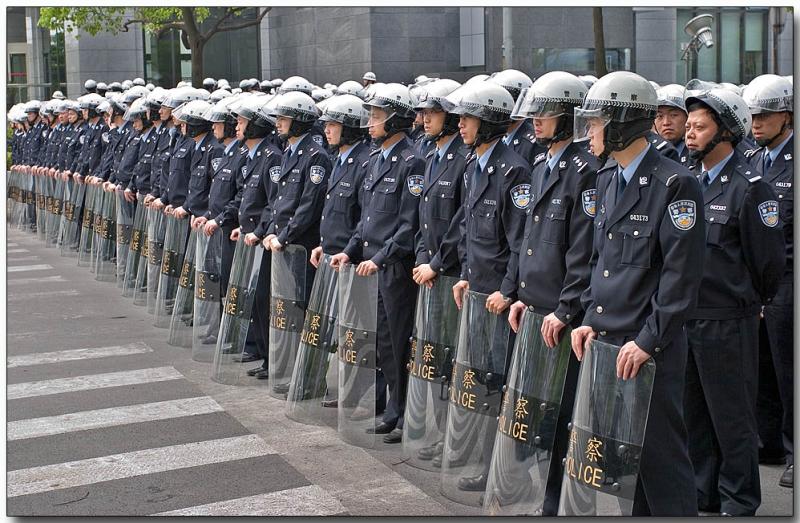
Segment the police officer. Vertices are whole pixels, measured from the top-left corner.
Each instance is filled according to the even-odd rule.
[[[138,200],[141,196],[143,200],[150,192],[154,183],[153,172],[154,158],[159,137],[159,130],[161,123],[161,118],[159,112],[160,105],[156,103],[156,97],[151,93],[139,100],[136,105],[140,108],[134,121],[141,120],[142,131],[140,137],[138,156],[136,164],[133,168],[133,175],[129,184],[125,191]]]
[[[65,139],[66,151],[63,161],[59,166],[64,182],[73,174],[79,162],[80,154],[83,148],[85,141],[85,135],[88,129],[86,121],[84,120],[80,102],[76,101],[69,101],[67,106],[68,120],[70,127],[68,135]]]
[[[274,120],[263,108],[266,100],[260,97],[248,97],[231,109],[237,117],[237,136],[244,142],[245,150],[241,152],[245,157],[239,173],[238,215],[239,226],[232,231],[230,239],[235,242],[244,234],[244,243],[252,248],[261,248],[260,244],[267,232],[266,227],[272,218],[270,178],[279,176],[282,157],[280,150],[266,138],[275,130]],[[261,379],[268,379],[269,304],[270,290],[271,258],[268,251],[262,257],[252,312],[251,324],[241,361],[246,362],[264,359],[263,364],[248,371],[248,375]]]
[[[203,80],[202,84],[203,88],[207,90],[209,93],[214,91],[217,87],[217,83],[213,78],[209,77],[208,77]]]
[[[703,186],[707,232],[704,271],[697,306],[686,325],[689,344],[684,412],[697,485],[699,511],[753,516],[761,501],[758,464],[758,432],[756,420],[758,317],[762,306],[774,297],[784,264],[784,249],[775,194],[734,147],[750,130],[750,115],[742,98],[728,90],[717,88],[685,99],[689,113],[686,140]],[[737,380],[719,380],[720,376],[737,374]]]
[[[177,89],[166,91],[154,90],[148,98],[149,103],[153,108],[157,107],[159,118],[153,122],[156,142],[151,171],[151,188],[144,200],[144,204],[155,209],[162,209],[164,205],[160,199],[162,187],[166,188],[166,182],[168,178],[168,166],[172,150],[179,137],[179,130],[175,127],[171,111],[186,99],[180,100],[175,97]]]
[[[76,159],[76,164],[73,170],[73,175],[76,182],[83,183],[86,177],[92,176],[99,163],[103,149],[103,145],[102,134],[107,131],[107,127],[101,116],[97,111],[98,105],[103,102],[103,98],[96,94],[90,94],[80,98],[80,105],[83,117],[87,124],[83,147],[81,153]]]
[[[503,138],[505,144],[526,160],[531,167],[539,157],[545,152],[546,148],[536,142],[536,138],[530,119],[517,119],[512,121],[506,134]],[[513,69],[506,69],[490,76],[486,81],[490,81],[502,86],[509,92],[516,103],[522,91],[529,88],[532,83],[531,78],[523,72]]]
[[[375,73],[369,71],[365,73],[364,74],[362,78],[362,83],[365,88],[368,86],[377,82],[377,79]]]
[[[85,94],[96,93],[97,91],[98,85],[96,81],[92,79],[87,79],[84,84],[84,88],[86,92]]]
[[[677,152],[679,161],[682,165],[687,166],[689,157],[684,140],[685,129],[687,114],[684,100],[685,96],[685,90],[683,86],[676,84],[668,84],[657,90],[659,107],[655,121],[655,128],[660,137],[670,142]]]
[[[337,269],[344,263],[361,261],[356,270],[357,274],[364,276],[378,273],[377,326],[385,328],[376,341],[378,362],[389,388],[389,396],[381,423],[367,430],[376,434],[386,434],[384,441],[395,444],[401,441],[408,375],[405,371],[405,365],[408,360],[416,297],[416,290],[411,275],[414,259],[414,236],[418,227],[418,209],[424,181],[424,163],[415,153],[408,137],[415,115],[414,110],[416,103],[407,87],[393,82],[376,88],[372,97],[365,102],[370,117],[362,125],[368,127],[370,136],[380,147],[371,157],[365,180],[361,219],[345,250],[334,256],[330,264]]]
[[[501,290],[504,295],[518,298],[509,311],[509,323],[514,331],[518,331],[524,309],[545,316],[540,334],[548,347],[556,347],[566,327],[580,325],[583,315],[580,297],[589,285],[589,260],[591,256],[594,220],[596,213],[596,160],[584,147],[572,141],[575,108],[580,107],[586,92],[585,84],[572,74],[558,71],[546,73],[534,82],[531,88],[523,92],[515,107],[514,118],[532,118],[538,144],[547,147],[547,154],[535,164],[532,178],[531,201],[528,206],[524,237],[518,253],[513,252],[508,263],[516,277],[515,282],[505,281]],[[563,475],[562,459],[566,456],[568,433],[567,426],[571,419],[579,364],[574,355],[570,358],[558,419],[552,459],[549,471],[543,515],[557,515]]]
[[[108,91],[108,87],[106,83],[102,82],[98,82],[97,85],[97,94],[102,97],[105,97],[106,92]]]
[[[172,117],[178,131],[175,136],[168,163],[162,173],[159,190],[160,196],[154,203],[158,209],[163,203],[165,212],[171,215],[174,209],[182,206],[187,196],[190,171],[190,166],[195,144],[192,138],[187,135],[185,124],[181,118],[180,106],[172,110]],[[184,217],[182,210],[180,217]],[[165,101],[166,105],[170,103]]]
[[[682,412],[687,350],[687,344],[683,326],[695,304],[703,267],[704,217],[700,184],[685,168],[664,158],[647,139],[657,111],[657,97],[654,89],[645,79],[633,73],[620,71],[607,74],[597,81],[588,92],[582,108],[576,110],[576,139],[589,138],[592,152],[604,162],[609,156],[615,161],[598,172],[597,203],[590,285],[582,298],[585,314],[583,325],[572,331],[572,347],[580,361],[589,340],[597,336],[600,341],[621,346],[617,361],[617,378],[630,379],[636,376],[641,365],[651,358],[655,360],[656,368],[632,515],[697,515],[697,501]]]
[[[774,367],[774,375],[769,375],[769,383],[776,380],[782,409],[781,435],[776,431],[764,438],[765,450],[771,450],[780,457],[785,451],[787,467],[780,479],[779,485],[789,488],[793,487],[793,174],[793,86],[788,79],[774,75],[763,75],[754,79],[744,90],[744,98],[752,115],[752,132],[759,148],[751,158],[751,164],[755,173],[760,174],[776,193],[785,246],[786,265],[775,298],[764,309],[764,318],[771,357]]]

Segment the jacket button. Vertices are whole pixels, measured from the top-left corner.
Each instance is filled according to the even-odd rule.
[[[330,200],[328,199],[330,199],[330,195],[326,195],[326,199]]]
[[[534,222],[539,222],[539,216],[537,215],[535,216],[534,217]]]
[[[285,186],[286,184],[285,180],[284,182],[283,180],[282,185]]]
[[[604,270],[603,272],[603,276],[607,278],[610,274],[608,270]]]
[[[432,256],[432,250],[428,250],[428,254]]]
[[[532,249],[527,249],[527,255],[530,256],[531,256],[533,252]]]
[[[523,280],[520,284],[521,289],[522,288],[525,288],[526,286],[525,282]]]
[[[368,247],[369,245],[367,241],[364,241],[363,245],[364,247]]]
[[[711,222],[712,222],[716,219],[714,217],[710,217],[709,220]]]
[[[535,308],[531,305],[526,309],[531,312],[535,312]]]
[[[634,230],[633,234],[634,236],[638,236],[639,235],[639,231],[638,230]]]
[[[366,221],[370,221],[370,217],[368,216],[367,215]]]
[[[428,201],[428,197],[426,196],[424,199],[424,201],[428,202],[426,201]]]
[[[320,219],[323,220],[324,220],[324,216],[321,216]]]
[[[607,332],[605,331],[601,331],[599,332],[600,336],[606,336],[607,334]]]
[[[282,198],[282,196],[278,196],[280,197],[277,199],[281,200]]]
[[[572,319],[571,318],[571,314],[566,314],[565,317],[568,320]]]
[[[612,240],[613,239],[613,235],[612,233],[608,233],[607,237],[608,237],[609,240]]]
[[[602,314],[603,312],[603,308],[602,306],[598,306],[596,307],[596,311],[598,314]]]
[[[658,353],[661,352],[662,349],[659,347],[655,347],[654,350],[654,352]]]
[[[428,224],[423,224],[423,227],[426,229],[428,229]]]

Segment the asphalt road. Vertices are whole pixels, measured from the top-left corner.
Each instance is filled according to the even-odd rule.
[[[154,328],[152,316],[123,296],[115,284],[97,282],[87,268],[77,267],[75,259],[60,256],[59,249],[46,247],[31,234],[7,230],[7,511],[10,516],[197,514],[220,515],[479,515],[481,510],[449,501],[439,493],[439,475],[404,464],[400,446],[380,443],[375,449],[366,450],[343,443],[333,426],[309,426],[289,420],[284,414],[284,402],[269,397],[262,386],[226,386],[210,381],[210,364],[191,361],[189,350],[166,345],[166,330]],[[792,491],[776,485],[783,466],[761,467],[762,501],[759,515],[792,515]]]

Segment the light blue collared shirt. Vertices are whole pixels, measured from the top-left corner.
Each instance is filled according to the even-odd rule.
[[[298,138],[293,144],[290,144],[290,148],[291,152],[292,155],[296,153],[296,151],[300,144],[307,135],[309,133],[305,133],[299,137]]]
[[[234,139],[225,147],[224,153],[227,154],[228,154],[233,147],[235,147],[238,142],[238,140]]]
[[[705,169],[705,165],[701,165],[704,172],[708,173],[709,180],[709,184],[714,181],[719,174],[734,154],[734,151],[730,151],[732,152],[710,169]]]
[[[205,138],[205,136],[200,140],[195,142],[195,146],[194,147],[195,151],[199,149],[201,145]]]
[[[338,162],[340,165],[344,165],[347,159],[355,148],[356,146],[355,144],[342,153],[340,153]]]
[[[141,140],[144,141],[147,139],[151,131],[152,131],[153,127],[151,126],[142,133]]]
[[[260,147],[261,143],[267,138],[261,138],[250,150],[249,148],[248,155],[249,159],[253,159],[257,150]]]
[[[392,151],[402,140],[401,140],[387,148],[382,151],[383,160],[385,161],[388,158]]]
[[[497,140],[485,151],[483,155],[482,155],[477,158],[478,164],[481,170],[481,172],[485,169],[488,162],[491,156],[493,151],[499,142],[501,140]]]
[[[684,140],[682,139],[679,143],[679,144],[675,146],[679,156],[683,156],[685,149],[686,151],[686,145]]]
[[[522,124],[518,126],[510,133],[503,137],[503,140],[506,145],[511,145],[512,142],[514,138],[519,130],[523,126]]]
[[[564,152],[567,148],[567,145],[563,146],[555,155],[551,157],[548,152],[548,157],[547,162],[551,172],[554,171],[558,163]]]
[[[766,148],[766,152],[770,157],[771,164],[774,164],[778,156],[781,152],[784,147],[787,143],[793,136],[793,130],[786,139],[773,149]]]
[[[649,143],[646,148],[635,158],[631,162],[628,166],[623,169],[621,165],[618,165],[618,173],[621,173],[627,183],[631,183],[630,182],[643,159],[649,150],[651,146]]]
[[[441,147],[437,147],[436,151],[437,151],[438,160],[441,162],[450,146],[454,141],[456,136],[454,133]]]

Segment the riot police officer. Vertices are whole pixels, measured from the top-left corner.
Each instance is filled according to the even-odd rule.
[[[98,84],[95,80],[91,79],[89,79],[85,81],[84,86],[85,91],[86,89],[86,94],[95,93],[96,93],[98,88]]]
[[[784,263],[783,241],[779,225],[778,205],[774,192],[752,169],[744,157],[733,148],[750,130],[750,115],[742,98],[728,90],[717,88],[687,98],[687,144],[703,185],[707,231],[704,271],[697,306],[686,325],[689,346],[684,411],[689,437],[689,448],[695,471],[700,511],[753,516],[761,501],[758,465],[758,433],[756,420],[758,316],[763,304],[768,303],[775,294]],[[730,381],[718,378],[736,372],[738,379]]]
[[[793,174],[793,83],[786,78],[773,75],[763,75],[754,79],[745,89],[743,95],[752,115],[752,133],[759,147],[751,157],[751,166],[772,188],[777,196],[781,228],[784,234],[786,263],[775,299],[764,308],[764,322],[766,327],[769,349],[774,368],[774,375],[768,374],[770,382],[777,381],[782,417],[780,432],[763,437],[766,450],[772,451],[779,456],[785,452],[787,467],[779,482],[781,486],[792,488],[793,484]]]
[[[410,352],[409,340],[412,332],[416,290],[411,275],[414,258],[414,236],[418,226],[418,209],[424,181],[424,163],[416,155],[408,135],[415,116],[414,107],[416,103],[407,87],[399,84],[391,83],[376,88],[372,97],[365,102],[370,117],[361,125],[369,128],[370,137],[381,147],[371,156],[365,180],[361,219],[345,250],[334,256],[331,263],[336,269],[344,263],[361,261],[356,270],[357,274],[364,276],[378,273],[378,305],[377,326],[385,328],[376,341],[378,362],[389,388],[389,396],[381,423],[367,430],[376,434],[386,434],[384,441],[397,444],[402,438],[403,415],[408,376],[404,369]]]
[[[685,103],[685,90],[683,86],[676,84],[668,84],[657,90],[659,107],[655,122],[655,129],[662,138],[670,142],[676,150],[680,163],[687,167],[689,155],[685,145],[684,138],[687,115]]]
[[[705,219],[699,182],[681,165],[667,160],[647,141],[658,107],[656,92],[645,79],[633,73],[620,71],[607,74],[597,81],[588,92],[582,108],[576,110],[576,139],[589,139],[591,151],[603,161],[610,157],[615,161],[599,171],[590,285],[582,298],[585,314],[583,325],[572,331],[572,346],[579,360],[589,341],[598,335],[600,341],[621,346],[617,361],[617,378],[632,379],[648,359],[654,358],[656,366],[632,515],[697,515],[697,501],[682,412],[687,352],[687,343],[683,326],[695,304],[702,274]]]
[[[512,121],[506,134],[503,138],[504,143],[529,162],[529,166],[533,166],[537,158],[544,153],[546,148],[536,142],[536,137],[530,119],[518,119]],[[490,81],[502,86],[509,92],[516,103],[523,89],[529,88],[532,84],[531,78],[523,72],[513,69],[506,69],[490,76],[486,81]]]
[[[368,86],[377,82],[377,79],[375,73],[369,71],[365,73],[364,74],[362,78],[362,83],[365,88]]]
[[[179,130],[175,127],[172,115],[173,109],[185,102],[185,98],[180,99],[180,91],[174,89],[167,91],[160,91],[154,90],[148,97],[148,102],[153,109],[157,108],[159,118],[154,121],[155,136],[156,142],[151,171],[151,186],[150,191],[144,200],[144,204],[155,209],[162,209],[164,205],[160,199],[161,191],[165,190],[168,177],[168,166],[172,150],[179,137]]]

